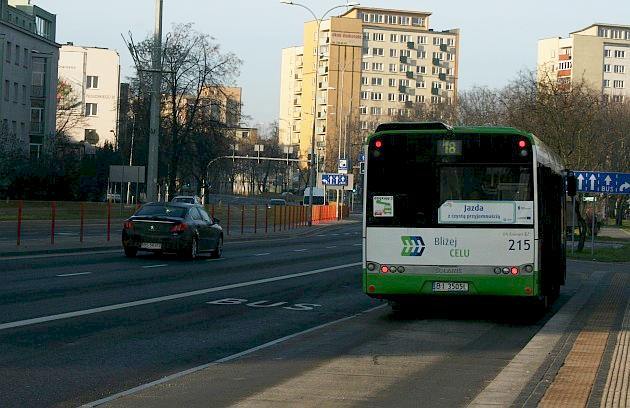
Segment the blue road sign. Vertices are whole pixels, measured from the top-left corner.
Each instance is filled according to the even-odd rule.
[[[630,195],[630,173],[601,172],[587,171],[574,171],[577,181],[577,191],[588,193],[623,194]]]
[[[365,154],[366,153],[363,152],[359,153],[358,160],[360,162],[364,162],[365,160]]]
[[[341,186],[348,186],[348,177],[346,174],[324,173],[321,176],[322,185]]]

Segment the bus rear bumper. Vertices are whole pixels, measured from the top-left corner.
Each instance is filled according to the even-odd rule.
[[[466,275],[453,276],[435,275],[391,275],[364,273],[364,291],[368,296],[386,299],[401,296],[423,296],[427,295],[434,296],[497,296],[520,297],[531,297],[539,295],[534,274],[515,276],[510,275],[492,276]],[[434,282],[460,282],[468,284],[466,291],[461,290],[461,285],[457,285],[459,290],[447,291],[440,291],[434,290]]]

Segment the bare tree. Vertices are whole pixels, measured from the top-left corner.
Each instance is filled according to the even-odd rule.
[[[59,79],[57,85],[57,100],[56,123],[56,134],[58,135],[67,134],[68,131],[85,126],[86,120],[82,110],[82,102],[70,83],[63,79]]]

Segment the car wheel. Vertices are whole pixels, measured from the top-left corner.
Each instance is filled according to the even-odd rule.
[[[193,260],[197,258],[198,254],[198,241],[196,237],[193,237],[191,243],[190,247],[186,250],[185,257],[188,259]]]
[[[126,257],[132,258],[136,256],[138,251],[138,249],[134,247],[132,247],[124,246],[124,253]]]
[[[220,237],[214,250],[212,253],[212,258],[214,258],[216,259],[221,257],[222,256],[223,246],[223,237]]]

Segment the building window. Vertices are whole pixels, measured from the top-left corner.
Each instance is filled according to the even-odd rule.
[[[382,33],[373,33],[372,36],[372,40],[375,41],[384,41],[384,34]]]
[[[24,48],[23,51],[24,55],[23,62],[23,66],[26,68],[28,68],[29,62],[29,50],[26,48]]]
[[[6,43],[6,62],[11,62],[12,54],[12,43],[8,41]]]
[[[366,100],[369,99],[369,92],[367,91],[361,91],[360,97],[362,100]]]
[[[432,84],[432,88],[435,89],[442,89],[442,83],[438,81],[434,81]]]
[[[15,65],[20,65],[21,51],[21,50],[20,46],[16,44],[15,47]]]
[[[425,59],[426,57],[426,51],[418,51],[418,59]]]
[[[610,80],[608,79],[604,79],[603,82],[603,87],[605,88],[609,88],[610,86]]]
[[[399,81],[399,85],[402,86],[408,87],[410,82],[409,79],[400,79]]]
[[[453,90],[453,83],[450,83],[450,82],[446,84],[446,90]]]
[[[30,152],[30,156],[32,159],[36,159],[40,157],[41,149],[41,144],[30,144],[29,146]]]
[[[400,42],[402,43],[406,43],[411,41],[411,36],[409,35],[400,35]]]
[[[368,71],[369,69],[369,62],[362,62],[362,70],[364,71]]]
[[[399,69],[400,72],[407,72],[408,70],[408,65],[404,64],[400,64]]]
[[[412,20],[412,25],[417,26],[422,26],[424,23],[424,19],[421,17],[413,17]]]
[[[400,93],[399,95],[398,93],[398,101],[401,102],[405,102],[409,101],[409,95],[404,93]]]
[[[425,96],[423,95],[416,95],[415,100],[416,103],[424,103],[425,101]]]
[[[367,107],[365,106],[360,106],[359,109],[360,114],[364,115],[367,114]]]
[[[455,55],[451,53],[447,53],[447,61],[453,61],[455,58],[454,59]]]
[[[383,71],[383,63],[372,63],[372,70],[377,71]]]
[[[85,116],[97,116],[98,111],[97,104],[95,103],[86,103],[85,114]]]
[[[361,79],[361,84],[364,85],[368,85],[369,82],[368,77],[366,77],[362,76]]]
[[[617,73],[625,73],[625,66],[623,65],[614,65],[614,72]]]
[[[391,41],[393,43],[398,42],[398,35],[396,34],[390,34],[390,43]]]
[[[406,16],[400,16],[400,24],[403,25],[410,25],[411,21],[410,17]]]
[[[363,22],[369,22],[369,14],[367,13],[362,13],[362,18]]]
[[[87,89],[97,89],[98,87],[98,80],[99,80],[98,76],[87,76],[87,83],[86,85]]]
[[[26,105],[28,97],[27,93],[27,89],[26,85],[22,85],[22,104],[25,105]]]
[[[426,88],[426,83],[423,81],[417,81],[416,83],[416,87],[419,88]]]
[[[614,80],[613,83],[613,87],[616,88],[624,88],[624,81],[622,80]]]
[[[623,50],[615,50],[614,53],[614,57],[617,58],[625,58],[625,51]]]
[[[401,50],[400,53],[401,56],[408,57],[408,58],[411,57],[411,50],[407,50],[409,49],[405,50]]]
[[[418,36],[417,38],[417,42],[420,44],[427,44],[427,37],[425,36]]]
[[[388,101],[395,101],[396,99],[396,94],[392,93],[388,93]]]
[[[438,96],[432,96],[431,98],[431,102],[432,104],[436,104],[440,103],[440,97]]]
[[[433,45],[441,45],[443,43],[443,39],[440,37],[433,37]]]
[[[371,98],[372,100],[376,100],[378,101],[382,100],[383,96],[381,92],[372,92]]]
[[[381,115],[382,109],[381,111],[381,107],[371,107],[370,113],[373,115]]]
[[[612,97],[612,101],[615,102],[623,102],[624,100],[624,96],[622,95],[613,95]]]
[[[389,72],[393,72],[393,73],[397,72],[397,70],[398,64],[389,64]]]
[[[366,31],[364,31],[363,34],[363,40],[369,40],[370,32]]]
[[[416,66],[416,73],[421,74],[426,74],[426,67],[424,66]]]
[[[396,49],[390,49],[390,57],[394,57],[394,58],[398,56],[398,50]]]
[[[384,54],[384,49],[382,48],[373,48],[372,51],[372,55],[375,56],[383,56]]]
[[[13,95],[13,102],[16,103],[18,102],[19,98],[19,84],[16,82],[14,82],[13,87],[14,88]]]
[[[611,72],[611,65],[609,64],[604,64],[603,70],[608,73]]]
[[[604,57],[611,57],[611,50],[609,49],[605,49],[604,52]]]
[[[396,15],[387,15],[387,24],[398,24],[398,16]]]
[[[360,121],[360,126],[362,130],[364,130],[368,129],[368,123],[365,121]]]
[[[388,81],[388,85],[391,87],[396,87],[396,79],[394,78],[390,78]]]
[[[368,55],[369,53],[369,47],[362,47],[362,54],[364,55]]]
[[[382,86],[383,84],[383,78],[381,77],[372,77],[372,79],[371,84],[374,86]]]
[[[9,101],[10,97],[10,81],[6,80],[5,79],[4,86],[4,97],[5,101]]]

